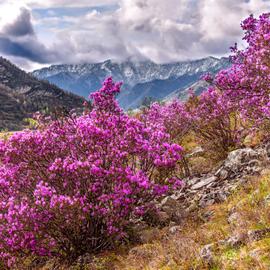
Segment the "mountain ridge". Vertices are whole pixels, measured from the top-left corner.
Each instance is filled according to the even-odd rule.
[[[24,127],[23,118],[30,116],[37,111],[44,110],[52,111],[60,107],[69,110],[79,108],[81,108],[84,101],[84,99],[72,93],[69,93],[61,89],[57,86],[45,81],[36,79],[36,78],[22,70],[3,57],[0,57],[0,103],[1,101],[0,114],[1,118],[0,123],[0,129],[21,129]]]
[[[230,64],[228,58],[216,58],[211,56],[209,57],[196,60],[179,62],[164,64],[156,64],[150,61],[136,62],[126,61],[128,62],[118,63],[108,60],[95,64],[81,64],[71,65],[73,64],[54,65],[34,71],[31,74],[39,79],[45,79],[55,84],[64,89],[86,97],[91,93],[99,89],[103,81],[107,77],[112,76],[115,81],[124,81],[123,90],[118,97],[118,101],[124,109],[139,107],[145,97],[152,97],[155,99],[162,99],[177,89],[183,89],[199,80],[200,76],[207,72],[217,73],[220,69],[226,68]]]

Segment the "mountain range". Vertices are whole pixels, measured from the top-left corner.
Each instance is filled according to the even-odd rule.
[[[166,64],[156,64],[150,61],[138,62],[134,62],[128,61],[121,63],[114,62],[110,60],[100,63],[95,64],[59,65],[53,65],[49,67],[33,71],[32,75],[39,79],[46,80],[64,89],[72,92],[81,96],[88,97],[90,93],[95,91],[101,87],[102,83],[106,77],[112,76],[115,81],[121,81],[124,83],[122,92],[118,96],[119,105],[126,109],[132,109],[140,106],[143,102],[145,98],[150,98],[156,100],[168,99],[173,93],[177,96],[181,97],[181,92],[197,82],[204,73],[209,72],[214,74],[230,65],[229,58],[220,58],[208,57],[198,60],[181,62]]]
[[[127,61],[123,63],[117,63],[109,60],[102,63],[92,64],[68,65],[55,65],[28,73],[22,70],[4,58],[0,56],[0,131],[4,129],[15,130],[24,128],[24,119],[31,116],[37,111],[51,111],[64,108],[67,110],[76,109],[81,109],[83,103],[90,93],[95,91],[100,88],[104,79],[111,75],[115,81],[124,81],[122,92],[118,95],[118,100],[121,106],[125,109],[133,109],[138,107],[143,104],[145,100],[163,100],[168,101],[176,98],[185,99],[188,93],[187,89],[191,86],[195,90],[196,94],[200,94],[204,90],[206,86],[205,82],[200,81],[200,76],[208,72],[215,74],[221,69],[228,67],[231,64],[227,58],[219,58],[210,57],[198,60],[166,64],[157,64],[148,61],[140,62],[135,62]]]
[[[72,109],[81,108],[85,99],[74,94],[65,91],[56,86],[51,84],[47,81],[39,80],[15,66],[9,61],[2,57],[0,57],[0,131],[3,129],[18,130],[24,127],[23,119],[31,116],[37,111],[50,111],[55,110],[58,108],[64,108],[68,110]]]

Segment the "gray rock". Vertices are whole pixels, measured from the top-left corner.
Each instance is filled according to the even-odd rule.
[[[270,205],[270,194],[268,195],[264,198],[265,204]]]
[[[198,177],[194,177],[190,179],[188,179],[186,180],[187,184],[191,186],[195,184],[200,181],[200,178]]]
[[[227,158],[221,167],[216,173],[215,175],[219,177],[221,179],[225,179],[234,177],[246,171],[246,173],[252,173],[260,171],[261,167],[261,160],[263,159],[263,155],[261,151],[256,151],[250,148],[243,148],[245,149],[240,149],[230,152]]]
[[[232,236],[228,239],[227,240],[227,244],[232,247],[238,247],[245,243],[246,239],[247,239],[247,235],[243,233],[238,233]]]
[[[190,177],[183,180],[187,184],[179,190],[175,191],[172,195],[167,197],[162,200],[158,207],[162,212],[161,216],[165,215],[165,219],[162,216],[161,220],[166,220],[167,225],[171,220],[177,224],[178,224],[184,219],[187,213],[193,212],[199,208],[203,208],[216,203],[225,201],[234,190],[238,189],[240,185],[244,185],[250,180],[248,176],[257,173],[264,173],[268,174],[270,170],[266,171],[265,170],[267,164],[266,159],[266,151],[264,146],[256,149],[247,148],[235,150],[231,152],[219,168],[212,173],[201,175],[202,176]],[[228,218],[228,222],[233,222],[234,217],[233,215]],[[269,145],[269,152],[270,150],[270,143]]]
[[[212,205],[216,202],[215,201],[214,199],[208,199],[210,200],[205,199],[203,201],[202,199],[199,203],[199,206],[203,208],[204,208],[208,206]]]
[[[266,229],[256,230],[252,230],[248,231],[248,237],[250,241],[258,241],[264,238],[269,234],[270,234],[270,228],[264,228]]]
[[[270,157],[270,143],[268,143],[265,148],[266,154],[269,159]]]
[[[197,183],[191,187],[192,190],[196,190],[201,188],[217,180],[217,177],[215,176],[210,176],[212,177],[207,177],[209,178],[202,179]]]
[[[227,170],[223,167],[219,169],[215,174],[215,177],[216,175],[219,179],[223,180],[227,179],[229,175],[229,171]]]
[[[204,151],[202,147],[200,146],[199,146],[195,148],[191,153],[186,155],[187,158],[189,158],[200,155],[200,154],[204,153]]]
[[[213,254],[214,244],[212,243],[207,245],[206,245],[201,249],[200,253],[200,257],[209,263],[212,263],[213,261]]]
[[[238,212],[232,212],[234,213],[230,214],[227,220],[229,224],[237,224],[241,216],[240,215]]]
[[[221,191],[217,192],[216,197],[216,201],[218,202],[222,202],[226,200],[228,196],[228,193],[224,191],[220,190]]]
[[[179,205],[178,201],[170,196],[166,197],[161,201],[160,207],[162,211],[166,213],[170,216],[171,216],[178,210],[179,206]]]
[[[185,193],[184,193],[180,191],[176,191],[173,195],[170,196],[171,198],[177,201],[178,200],[185,197]]]
[[[173,226],[169,228],[169,233],[172,234],[176,234],[176,233],[181,231],[181,229],[182,231],[181,226]]]

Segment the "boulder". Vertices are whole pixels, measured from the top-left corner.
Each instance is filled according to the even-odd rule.
[[[247,238],[247,235],[243,233],[236,233],[236,234],[231,236],[231,237],[227,239],[227,245],[228,245],[234,248],[238,247],[245,243]]]
[[[169,233],[173,235],[176,234],[176,233],[181,231],[182,229],[182,227],[180,226],[173,226],[169,228]]]
[[[264,228],[266,229],[256,230],[252,230],[248,231],[248,237],[250,241],[258,241],[264,238],[270,234],[270,228]]]
[[[268,143],[265,147],[266,154],[269,159],[270,159],[270,143]]]
[[[200,257],[204,260],[208,262],[210,265],[213,261],[213,256],[214,258],[213,254],[214,244],[212,243],[210,244],[208,244],[204,246],[203,247],[200,252]]]
[[[217,177],[215,176],[209,176],[211,177],[204,178],[202,179],[194,185],[192,186],[191,187],[192,190],[196,190],[208,185],[213,182],[217,180]]]
[[[230,152],[227,158],[222,165],[217,171],[215,174],[217,177],[223,180],[226,179],[231,179],[237,176],[245,173],[246,174],[252,174],[258,172],[263,169],[262,168],[262,161],[265,157],[262,151],[256,151],[250,148],[243,148],[245,149],[240,149]]]

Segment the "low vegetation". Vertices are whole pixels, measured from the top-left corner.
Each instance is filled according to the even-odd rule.
[[[128,255],[122,256],[118,256],[118,260],[121,264],[115,264],[115,269],[127,269],[131,270],[144,269],[162,269],[166,270],[183,269],[268,269],[270,266],[269,252],[270,248],[270,234],[266,233],[256,238],[256,232],[261,231],[269,232],[270,224],[270,217],[269,213],[270,209],[269,199],[270,189],[270,171],[266,171],[264,176],[250,178],[248,184],[235,192],[225,203],[217,204],[200,211],[196,216],[191,217],[173,231],[169,231],[165,229],[150,239],[149,243],[134,248],[130,250]],[[207,244],[211,244],[209,261],[200,256],[202,250]],[[237,241],[233,244],[226,244],[224,240],[234,236]],[[248,236],[252,231],[254,235],[254,239]]]

